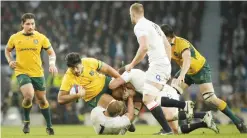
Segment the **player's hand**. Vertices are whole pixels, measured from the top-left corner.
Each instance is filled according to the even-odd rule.
[[[16,66],[16,61],[10,61],[9,64],[9,65],[13,70]]]
[[[129,64],[125,66],[125,70],[129,72],[134,66],[131,64]]]
[[[181,82],[185,82],[184,81],[185,76],[184,75],[180,75],[177,79],[175,79],[174,83],[178,86],[179,86],[183,83]]]
[[[86,91],[83,87],[78,87],[78,89],[79,89],[77,94],[76,94],[78,98],[81,98],[85,95]]]
[[[51,74],[54,75],[58,73],[58,71],[55,65],[53,64],[51,64],[49,68],[49,72],[53,73]]]

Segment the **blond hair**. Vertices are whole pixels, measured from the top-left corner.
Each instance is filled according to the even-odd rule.
[[[138,14],[144,14],[144,9],[142,4],[138,3],[135,3],[131,5],[130,10],[135,13]]]
[[[116,117],[114,116],[122,115],[124,111],[126,108],[125,103],[122,101],[120,101],[114,100],[110,102],[107,108],[107,111],[111,117]]]

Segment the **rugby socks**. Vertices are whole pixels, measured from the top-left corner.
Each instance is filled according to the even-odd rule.
[[[49,105],[47,102],[46,105],[44,107],[40,107],[42,115],[43,115],[45,119],[47,124],[47,128],[51,128],[52,126],[51,119],[51,115]]]
[[[169,97],[161,97],[161,106],[164,107],[176,107],[182,109],[184,109],[186,105],[187,104],[183,101],[180,101],[168,98]]]
[[[196,123],[184,125],[180,126],[178,132],[179,134],[183,133],[184,134],[189,133],[199,128],[207,128],[207,124],[204,122],[198,122],[200,123]]]
[[[32,102],[30,105],[26,106],[22,103],[22,106],[24,110],[24,122],[30,122],[30,113],[32,106]]]
[[[152,107],[151,108],[147,106],[147,107],[150,111],[154,117],[159,123],[162,127],[163,129],[166,133],[171,132],[171,129],[168,124],[163,113],[161,106],[157,106],[159,105],[157,104]]]
[[[223,113],[227,116],[233,121],[235,125],[241,123],[241,120],[235,115],[234,114],[228,106],[226,104],[226,107],[222,110],[220,111]]]
[[[179,111],[177,116],[179,116],[174,118],[178,120],[183,120],[187,119],[186,116],[185,112],[184,111],[180,111],[180,113]],[[198,118],[203,119],[206,114],[206,112],[195,112],[194,114],[194,118]]]

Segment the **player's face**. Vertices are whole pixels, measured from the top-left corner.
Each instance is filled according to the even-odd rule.
[[[74,67],[70,69],[72,69],[72,73],[76,76],[80,76],[82,73],[83,68],[82,64],[78,64]]]
[[[33,33],[33,32],[35,29],[35,23],[34,19],[26,19],[26,20],[22,25],[22,26],[24,30],[24,32],[28,34]]]

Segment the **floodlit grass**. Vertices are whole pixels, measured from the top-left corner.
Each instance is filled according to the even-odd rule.
[[[185,138],[247,138],[247,134],[240,134],[234,125],[219,126],[220,130],[220,134],[216,134],[212,131],[208,129],[199,129],[189,134],[183,135],[174,135],[164,136],[151,135],[154,133],[158,131],[159,131],[160,127],[158,126],[148,126],[140,125],[136,126],[136,132],[132,133],[128,133],[124,136],[108,136],[96,135],[92,127],[79,125],[58,125],[53,127],[55,131],[55,135],[53,136],[49,136],[45,131],[45,127],[31,127],[30,132],[29,134],[23,134],[21,126],[19,127],[2,127],[1,130],[1,137],[4,138],[102,138],[100,137],[114,138],[118,137],[125,138],[125,137],[132,138],[148,138],[165,137],[176,138],[174,137]]]

